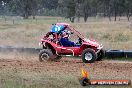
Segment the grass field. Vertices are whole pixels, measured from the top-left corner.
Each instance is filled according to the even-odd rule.
[[[106,49],[120,49],[125,50],[132,49],[132,24],[131,22],[123,21],[119,21],[115,22],[111,21],[111,22],[104,19],[105,20],[99,20],[95,21],[93,20],[86,23],[82,22],[78,23],[77,22],[73,23],[71,23],[66,19],[58,17],[37,17],[37,20],[31,20],[33,19],[25,20],[20,19],[20,17],[6,17],[6,21],[5,22],[4,18],[0,18],[0,41],[2,45],[11,45],[15,46],[32,47],[39,47],[38,44],[38,43],[43,36],[44,35],[49,31],[50,31],[51,25],[52,24],[58,22],[68,22],[80,32],[86,36],[87,38],[91,37],[97,40],[101,43],[103,44]]]
[[[115,65],[113,63],[109,64],[105,64],[105,62],[98,62],[94,64],[86,64],[86,65],[77,61],[74,65],[73,61],[60,62],[52,63],[54,62],[41,63],[36,61],[39,58],[35,57],[35,61],[31,62],[29,61],[18,61],[15,59],[21,59],[17,54],[13,55],[16,57],[10,57],[12,56],[5,52],[6,56],[4,57],[0,57],[0,88],[81,88],[81,86],[78,81],[78,77],[81,76],[81,68],[84,67],[85,69],[90,71],[91,73],[90,77],[93,78],[121,78],[132,79],[131,73],[132,71],[132,63],[128,66],[127,64]],[[38,44],[41,38],[49,31],[50,31],[51,25],[52,24],[58,22],[65,22],[69,23],[85,36],[85,37],[90,38],[90,37],[95,39],[99,41],[99,42],[103,44],[105,49],[117,49],[128,50],[132,50],[132,24],[131,22],[123,21],[116,21],[118,22],[111,21],[111,22],[106,19],[98,19],[90,18],[85,24],[82,20],[80,23],[76,22],[74,23],[70,23],[69,20],[59,17],[35,17],[38,19],[32,20],[33,19],[24,20],[20,17],[0,17],[0,41],[1,45],[13,46],[24,47],[33,47],[38,48],[39,46]],[[109,86],[93,86],[89,88],[114,88],[110,86]],[[116,88],[127,88],[127,86],[115,86],[113,87]],[[32,60],[33,57],[29,56],[28,60]],[[21,58],[27,60],[26,56]],[[12,59],[6,61],[2,59]],[[14,59],[16,60],[11,60]],[[101,66],[99,65],[102,64]],[[109,67],[112,66],[111,68]],[[105,73],[107,74],[102,74]]]
[[[31,72],[28,70],[16,70],[19,72],[17,72],[14,70],[8,69],[10,70],[6,69],[6,71],[0,71],[1,75],[0,76],[1,77],[0,88],[72,88],[70,87],[75,88],[80,88],[81,86],[78,81],[78,80],[74,75],[70,74],[64,76],[64,74],[50,71],[48,73],[46,72],[41,71],[41,73],[39,72]],[[50,72],[52,73],[49,73]]]

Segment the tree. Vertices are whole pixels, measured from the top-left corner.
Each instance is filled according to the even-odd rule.
[[[76,13],[77,20],[79,23],[80,19],[80,18],[83,12],[82,9],[82,4],[84,0],[75,0],[76,5],[75,9],[76,11],[75,15]]]
[[[58,5],[58,0],[41,0],[41,3],[44,9],[45,8],[51,10],[52,9],[56,9]]]
[[[132,0],[0,0],[0,9],[1,15],[8,14],[8,11],[10,14],[10,12],[16,15],[23,16],[24,19],[28,19],[29,16],[33,16],[34,20],[35,19],[35,15],[45,15],[50,16],[48,15],[57,16],[62,16],[67,18],[70,19],[71,22],[74,22],[76,16],[78,18],[78,22],[80,17],[84,17],[84,21],[86,22],[89,16],[95,17],[96,16],[99,14],[103,15],[105,17],[109,16],[109,20],[111,20],[111,16],[115,16],[114,17],[115,22],[117,20],[117,16],[121,17],[122,16],[126,16],[128,20],[129,21],[132,14]]]
[[[0,15],[6,15],[6,14],[8,11],[8,3],[12,0],[0,0],[0,13],[1,11]]]
[[[124,1],[125,0],[110,0],[111,10],[113,11],[115,19],[114,19],[116,22],[117,18],[117,17],[119,14],[119,12],[121,16],[122,10],[121,12],[122,8],[123,5]]]
[[[125,4],[124,2],[125,6],[124,4],[125,8],[126,16],[128,20],[129,21],[132,14],[132,0],[125,0]]]
[[[86,22],[89,15],[90,9],[91,11],[90,5],[90,1],[88,0],[84,0],[83,4],[82,5],[83,17],[84,15],[84,21]]]
[[[74,0],[63,0],[63,6],[66,7],[66,12],[65,10],[66,14],[66,18],[69,18],[71,22],[74,22],[76,10],[76,8],[75,10],[76,4]]]
[[[37,9],[38,5],[37,7],[39,0],[38,1],[36,0],[11,0],[9,4],[10,10],[12,12],[18,15],[23,16],[24,19],[28,19],[29,16],[33,15],[33,18],[35,18],[35,16]]]

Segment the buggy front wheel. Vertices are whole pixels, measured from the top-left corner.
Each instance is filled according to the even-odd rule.
[[[93,49],[88,48],[84,50],[82,54],[82,61],[85,63],[91,63],[95,62],[97,58],[97,54],[96,53]]]

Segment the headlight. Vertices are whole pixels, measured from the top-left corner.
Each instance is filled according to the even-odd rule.
[[[43,45],[43,42],[39,42],[39,46]]]
[[[98,46],[100,47],[96,48],[99,49],[99,50],[103,48],[103,45],[102,44]]]
[[[43,43],[39,42],[39,46],[41,46],[41,44]]]

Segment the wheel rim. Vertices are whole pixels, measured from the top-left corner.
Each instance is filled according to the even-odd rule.
[[[87,52],[86,54],[85,52],[85,60],[89,61],[92,60],[93,57],[91,53]]]
[[[41,59],[44,60],[48,60],[49,56],[47,53],[43,53],[41,56]]]

